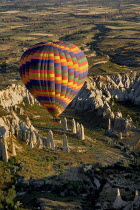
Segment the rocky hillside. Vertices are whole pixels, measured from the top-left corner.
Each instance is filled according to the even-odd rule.
[[[12,85],[7,88],[6,88],[1,91],[0,92],[0,104],[3,108],[8,110],[9,107],[12,107],[17,104],[25,103],[34,104],[35,102],[35,101],[34,97],[30,94],[29,93],[23,85],[19,85],[13,84]]]
[[[78,113],[82,113],[86,120],[91,120],[92,116],[91,113],[95,111],[97,115],[102,117],[105,119],[109,119],[108,125],[108,129],[110,133],[116,131],[122,132],[128,129],[134,129],[138,126],[134,126],[132,119],[129,115],[125,118],[124,118],[119,110],[115,114],[111,109],[111,105],[116,101],[131,101],[133,104],[138,105],[140,104],[140,93],[139,89],[140,81],[140,77],[139,73],[135,72],[127,73],[97,76],[93,77],[88,77],[85,84],[79,93],[74,99],[71,104],[71,107],[75,109]],[[13,110],[22,114],[22,109],[16,106],[17,104],[21,104],[25,105],[27,103],[32,105],[37,102],[34,98],[26,89],[23,85],[17,85],[13,84],[13,85],[1,91],[0,92],[0,105],[7,111]]]
[[[139,73],[134,72],[132,73],[108,75],[89,77],[82,89],[71,104],[71,107],[84,117],[88,122],[93,120],[95,113],[98,117],[98,120],[101,125],[104,120],[106,127],[106,132],[102,131],[104,136],[95,137],[96,128],[90,136],[89,132],[84,135],[84,127],[87,132],[87,128],[78,123],[73,122],[73,129],[69,122],[67,127],[66,119],[62,123],[61,127],[57,127],[54,130],[55,137],[62,136],[64,133],[68,135],[69,147],[66,135],[62,143],[59,138],[54,140],[52,132],[46,137],[41,136],[35,126],[33,126],[27,114],[31,114],[25,110],[26,104],[30,104],[30,109],[33,113],[32,107],[38,105],[37,114],[34,118],[35,123],[38,119],[39,129],[43,128],[43,124],[41,124],[43,120],[44,110],[42,111],[35,100],[25,88],[23,85],[12,85],[0,92],[0,155],[7,164],[11,164],[11,157],[15,156],[15,164],[11,166],[17,170],[16,172],[11,171],[12,176],[18,178],[14,183],[23,203],[27,200],[35,207],[41,207],[44,209],[51,205],[64,205],[64,202],[52,203],[51,194],[56,194],[59,199],[63,201],[70,196],[80,198],[80,203],[70,203],[69,205],[79,206],[79,208],[92,209],[114,209],[122,208],[126,210],[130,207],[134,207],[139,208],[139,200],[138,191],[134,197],[134,191],[140,189],[139,185],[136,181],[137,179],[139,183],[139,163],[131,145],[125,145],[125,138],[133,133],[139,134],[139,128],[133,123],[133,119],[129,116],[123,117],[123,113],[119,110],[114,112],[111,104],[117,101],[130,101],[135,104],[139,104],[140,95],[138,90],[139,86]],[[104,157],[108,162],[108,166],[103,166],[89,163],[102,162]],[[33,197],[37,203],[32,202],[29,198],[30,192],[34,192]],[[120,188],[123,195],[121,199],[118,189],[118,194],[116,198],[116,188]],[[134,141],[137,151],[139,151],[139,141]],[[42,200],[43,196],[42,191],[47,193],[48,197]],[[29,176],[34,173],[38,174],[38,170],[40,178],[35,175],[31,179]],[[44,166],[40,169],[40,164],[44,164],[47,168],[47,172],[45,171]],[[82,136],[77,138],[77,132],[80,127],[79,133]],[[46,122],[45,127],[50,127]],[[39,119],[38,113],[42,116]],[[35,194],[37,190],[40,194]],[[80,163],[83,166],[79,167]]]
[[[140,104],[140,74],[137,72],[132,72],[130,73],[122,73],[118,74],[106,75],[92,77],[88,77],[86,82],[85,84],[79,93],[75,98],[72,103],[72,107],[74,107],[79,111],[83,111],[89,109],[104,109],[104,105],[110,106],[109,105],[110,100],[123,101],[129,100],[135,104],[138,105]],[[3,108],[7,108],[21,103],[26,102],[30,104],[34,104],[35,101],[33,97],[29,93],[23,85],[17,85],[13,84],[13,85],[1,91],[0,92],[0,104]],[[99,114],[101,113],[99,110]]]
[[[109,103],[111,100],[120,101],[126,101],[128,100],[137,105],[139,105],[140,103],[140,74],[136,72],[132,72],[130,73],[122,73],[118,74],[106,75],[91,77],[88,78],[85,84],[77,96],[73,101],[72,103],[72,107],[74,107],[79,111],[84,111],[90,109],[90,110],[99,109],[98,113],[101,114],[101,109],[104,111],[106,105],[109,109]]]

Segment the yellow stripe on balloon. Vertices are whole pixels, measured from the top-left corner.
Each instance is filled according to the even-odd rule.
[[[50,95],[55,96],[55,92],[45,92],[48,90],[44,91],[39,91],[35,90],[36,93],[42,95],[43,94],[45,96],[52,96]]]
[[[64,83],[67,83],[68,82],[68,78],[67,80],[63,80],[60,82]]]
[[[73,85],[73,82],[68,82],[68,86],[71,85]]]
[[[55,80],[57,81],[61,80],[61,77],[56,77]]]

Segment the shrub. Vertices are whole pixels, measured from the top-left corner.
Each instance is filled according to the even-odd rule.
[[[16,194],[15,187],[13,184],[12,186],[8,191],[8,192],[0,190],[0,209],[6,209],[15,210],[19,210],[21,205],[21,204],[20,202],[15,200]]]

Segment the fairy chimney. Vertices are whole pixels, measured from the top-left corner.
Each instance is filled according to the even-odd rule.
[[[72,133],[76,134],[77,130],[76,129],[76,123],[74,119],[72,119]]]
[[[109,117],[108,122],[108,133],[112,132],[111,131],[111,119]]]
[[[76,127],[77,131],[77,137],[80,138],[80,125],[77,121]]]
[[[66,134],[64,134],[63,137],[63,151],[68,152],[69,152],[69,149],[68,142]]]
[[[62,122],[63,130],[66,131],[68,130],[67,119],[68,118],[63,118]]]
[[[56,148],[55,147],[54,141],[53,132],[50,130],[49,129],[48,136],[48,140],[50,143],[52,149]]]
[[[7,143],[4,135],[2,138],[2,157],[3,161],[8,162],[9,157],[8,154],[7,147]]]
[[[39,136],[37,142],[37,147],[40,149],[44,148],[43,147],[43,142],[41,138]]]
[[[12,155],[15,156],[16,156],[16,151],[14,142],[12,140]]]
[[[25,120],[25,124],[26,123],[28,127],[32,127],[30,126],[32,125],[30,120],[28,116],[27,116]]]
[[[118,187],[117,189],[117,196],[113,204],[113,206],[115,209],[119,209],[127,205],[128,203],[122,200],[120,193],[120,189]]]
[[[138,191],[136,190],[134,201],[133,200],[134,206],[137,210],[138,209],[140,208],[140,197]]]
[[[80,138],[81,140],[85,140],[84,127],[81,123],[80,128]]]

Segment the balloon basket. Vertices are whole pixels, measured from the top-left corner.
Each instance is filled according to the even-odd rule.
[[[57,118],[53,118],[51,121],[54,123],[61,123],[61,120]]]

